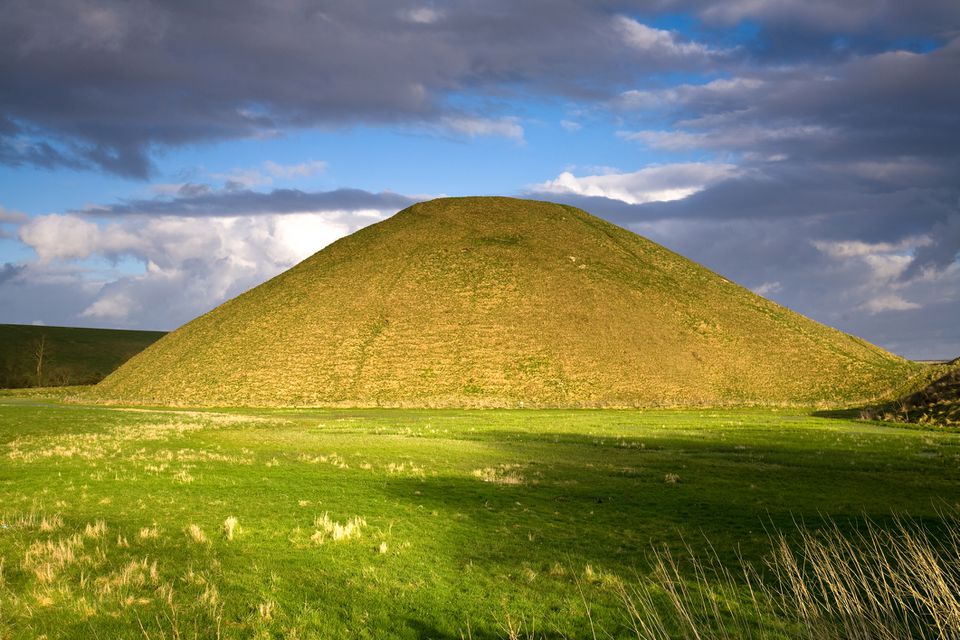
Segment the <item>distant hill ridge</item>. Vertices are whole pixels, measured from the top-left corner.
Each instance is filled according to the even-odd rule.
[[[135,403],[200,405],[503,406],[563,406],[568,407],[756,404],[765,405],[804,404],[849,405],[895,394],[923,367],[786,309],[653,242],[573,207],[545,202],[496,197],[443,198],[419,204],[335,242],[288,271],[222,305],[159,340],[99,384],[93,392],[100,400]]]
[[[131,357],[163,336],[165,332],[6,324],[0,324],[0,388],[19,388],[39,386],[61,386],[97,383]]]

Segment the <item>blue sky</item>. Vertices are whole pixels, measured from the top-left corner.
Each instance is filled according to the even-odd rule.
[[[912,358],[960,356],[960,116],[960,9],[955,2],[616,2],[370,2],[329,6],[305,0],[195,3],[36,0],[8,2],[0,34],[0,322],[171,329],[298,262],[327,243],[425,197],[496,194],[566,201],[641,233],[787,306]]]

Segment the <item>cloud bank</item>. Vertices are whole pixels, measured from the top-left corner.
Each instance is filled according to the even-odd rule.
[[[77,212],[39,216],[28,219],[17,217],[19,239],[36,253],[37,260],[22,264],[7,263],[0,268],[0,306],[12,311],[5,321],[28,323],[41,319],[48,324],[135,327],[171,329],[287,269],[337,239],[388,216],[415,201],[399,194],[375,194],[359,190],[312,192],[278,190],[268,193],[220,190],[194,194],[189,187],[178,197],[136,201]]]

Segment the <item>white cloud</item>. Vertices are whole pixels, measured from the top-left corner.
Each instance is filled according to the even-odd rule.
[[[308,161],[303,163],[288,165],[284,165],[271,161],[267,161],[262,164],[268,174],[274,177],[286,179],[291,179],[301,177],[308,177],[326,170],[328,165],[323,161]]]
[[[569,132],[576,132],[582,130],[582,125],[578,122],[567,120],[561,120],[560,124],[563,129]]]
[[[134,274],[113,273],[93,287],[85,305],[77,314],[79,318],[104,321],[115,326],[164,326],[172,328],[285,270],[334,241],[393,212],[373,210],[340,210],[228,217],[197,217],[169,216],[128,218],[119,223],[99,224],[73,214],[40,216],[21,228],[21,240],[36,251],[42,265],[53,267],[59,262],[68,261],[78,269],[83,268],[76,261],[99,257],[130,256],[144,264],[142,273]],[[70,278],[82,277],[75,271],[68,274]]]
[[[616,135],[625,140],[632,142],[639,142],[651,148],[663,150],[682,150],[698,148],[705,146],[706,139],[705,135],[676,130],[651,130],[647,131],[619,131]]]
[[[682,163],[651,166],[632,173],[619,173],[578,177],[569,172],[563,172],[556,179],[532,186],[531,190],[540,192],[611,198],[632,204],[640,204],[648,202],[677,200],[688,197],[710,185],[737,174],[737,167],[731,164],[713,163]]]
[[[838,261],[857,262],[868,266],[871,274],[870,282],[877,286],[897,287],[904,284],[896,281],[904,274],[913,261],[913,256],[917,249],[931,245],[933,241],[931,237],[925,236],[912,236],[895,243],[884,242],[872,243],[861,241],[812,241],[813,246],[826,255]]]
[[[222,181],[230,188],[236,188],[251,189],[260,186],[264,186],[272,184],[273,178],[267,175],[262,171],[258,169],[245,169],[237,168],[225,173],[214,173],[209,176]]]
[[[782,291],[783,287],[779,281],[773,281],[769,282],[765,282],[751,290],[758,295],[766,297],[779,292]]]
[[[127,318],[137,305],[126,292],[117,292],[112,294],[101,297],[80,313],[80,317],[114,320],[121,320]]]
[[[884,294],[871,299],[859,306],[860,308],[874,314],[886,311],[903,311],[921,308],[921,305],[908,301],[895,294]]]
[[[407,22],[418,24],[432,24],[440,20],[444,15],[442,11],[424,6],[422,7],[413,8],[400,12],[400,18]]]
[[[859,29],[865,24],[880,20],[879,16],[885,3],[836,2],[831,0],[726,0],[722,2],[708,3],[700,11],[700,15],[708,21],[724,24],[736,24],[746,19],[779,21],[783,24],[800,26],[813,25],[820,27],[827,25],[839,32]]]
[[[129,232],[121,226],[114,224],[103,227],[74,214],[54,214],[35,217],[20,228],[20,239],[35,250],[41,261],[81,259],[97,253],[113,257],[142,249],[144,245],[143,239]]]
[[[509,116],[495,119],[490,119],[468,116],[449,116],[441,119],[439,124],[442,128],[457,134],[469,137],[498,136],[523,142],[524,137],[524,129],[518,122],[518,118]]]
[[[763,144],[778,143],[788,141],[808,141],[825,138],[836,133],[826,127],[813,125],[799,125],[783,127],[732,126],[699,133],[681,129],[665,130],[617,131],[618,137],[630,141],[639,142],[653,149],[675,151],[705,148],[748,149]],[[697,124],[690,122],[686,124]]]
[[[675,32],[652,28],[626,16],[615,16],[614,21],[614,27],[625,43],[635,49],[648,53],[672,56],[704,55],[712,53],[711,49],[699,43],[693,42],[681,42]]]
[[[895,253],[903,254],[909,252],[918,247],[927,246],[932,242],[928,236],[913,236],[895,243],[882,242],[878,243],[870,243],[856,240],[850,241],[813,241],[813,245],[822,252],[836,258],[864,257]]]
[[[706,102],[713,104],[724,103],[739,108],[752,92],[762,89],[766,83],[759,78],[741,76],[737,77],[717,79],[703,84],[684,84],[657,90],[628,90],[621,93],[611,104],[618,109],[646,109]]]
[[[907,300],[899,293],[907,288],[916,289],[904,277],[913,260],[914,253],[921,247],[929,246],[933,240],[928,236],[913,236],[894,243],[888,242],[871,243],[862,241],[827,241],[815,240],[810,243],[819,251],[830,258],[841,269],[851,270],[859,268],[863,273],[855,290],[866,301],[856,305],[857,309],[873,314],[891,311],[904,311],[922,308],[924,304]]]
[[[211,174],[212,177],[241,188],[250,189],[255,187],[272,185],[276,179],[287,180],[293,180],[299,178],[306,178],[326,170],[328,166],[327,162],[310,160],[302,163],[285,165],[272,161],[264,161],[259,168],[235,168],[228,172]],[[174,187],[182,188],[189,185],[158,185],[159,189],[166,187],[167,192],[172,191]],[[196,185],[200,188],[204,185]]]

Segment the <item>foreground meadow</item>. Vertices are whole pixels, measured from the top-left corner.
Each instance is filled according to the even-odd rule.
[[[175,411],[83,406],[35,397],[0,397],[0,638],[535,637],[666,637],[684,635],[683,620],[666,614],[654,629],[650,612],[686,601],[710,636],[795,637],[812,626],[799,615],[774,615],[775,595],[752,593],[753,580],[781,579],[791,549],[816,555],[816,540],[888,549],[913,530],[923,557],[933,558],[923,575],[945,570],[939,593],[911,595],[914,601],[934,600],[946,623],[938,635],[955,638],[960,622],[955,593],[956,563],[944,567],[936,549],[956,550],[956,512],[960,498],[960,433],[862,423],[798,411],[745,410],[689,411],[465,411],[365,410]]]

